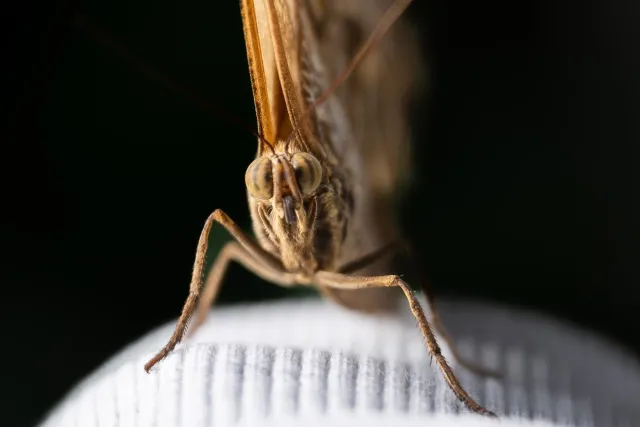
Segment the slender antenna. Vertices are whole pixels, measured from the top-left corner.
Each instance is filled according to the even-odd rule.
[[[274,155],[275,151],[272,144],[251,127],[238,118],[228,113],[222,109],[204,100],[194,93],[185,87],[180,85],[167,76],[161,73],[155,68],[128,50],[124,45],[117,42],[111,37],[86,20],[85,16],[77,15],[74,21],[75,26],[87,32],[92,38],[117,56],[121,59],[133,65],[142,73],[171,90],[181,95],[201,108],[221,117],[234,124],[248,131],[265,144]]]
[[[360,48],[349,65],[320,96],[315,101],[305,112],[301,117],[296,128],[291,133],[286,142],[285,147],[287,147],[294,136],[316,107],[325,101],[353,72],[366,56],[371,49],[377,45],[390,28],[404,12],[413,0],[396,0],[385,13],[367,40]]]

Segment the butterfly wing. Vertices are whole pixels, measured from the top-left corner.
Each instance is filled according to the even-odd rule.
[[[348,132],[339,132],[337,137],[329,138],[340,162],[350,170],[354,204],[343,249],[342,264],[371,252],[401,238],[396,216],[396,203],[410,177],[411,131],[409,119],[411,103],[421,94],[426,69],[416,32],[402,16],[384,36],[380,43],[370,50],[362,62],[329,100],[318,108],[318,118],[327,117],[343,127],[348,124]],[[344,71],[377,25],[394,0],[367,0],[367,7],[363,7],[363,0],[306,0],[312,7],[308,8],[310,20],[306,27],[313,30],[318,47],[317,51],[329,80],[333,80]],[[351,307],[364,309],[379,308],[393,300],[380,289],[370,293],[368,302],[361,294],[355,295],[349,291],[339,292],[342,300],[347,300]],[[395,269],[388,259],[361,270],[359,274],[388,274]]]
[[[259,132],[282,152],[292,131],[296,129],[295,139],[289,141],[290,151],[307,151],[322,159],[336,160],[329,146],[334,139],[345,141],[349,138],[338,138],[335,132],[330,135],[324,135],[317,122],[318,114],[334,108],[328,107],[330,100],[323,107],[313,111],[308,118],[301,119],[314,101],[328,85],[329,81],[319,54],[319,46],[313,32],[306,26],[311,24],[306,11],[306,3],[293,0],[242,0],[242,12],[244,31]],[[332,115],[325,120],[334,126],[335,121],[344,117],[343,111],[336,115]],[[260,147],[258,155],[263,154],[264,147]]]
[[[252,87],[259,134],[271,143],[275,142],[279,126],[285,112],[281,88],[276,66],[275,56],[266,9],[263,0],[241,0],[241,10],[249,70]],[[258,155],[262,155],[266,148],[263,141],[259,141]]]

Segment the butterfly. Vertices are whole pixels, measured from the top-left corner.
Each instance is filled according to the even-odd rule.
[[[495,415],[478,403],[465,391],[442,354],[420,302],[409,285],[400,276],[388,273],[388,256],[402,247],[395,216],[394,201],[408,177],[410,132],[407,120],[410,95],[419,90],[422,67],[415,34],[400,17],[412,0],[379,0],[363,2],[356,0],[241,0],[241,12],[257,121],[257,156],[244,172],[248,201],[255,239],[245,232],[223,210],[217,209],[207,218],[198,243],[189,293],[174,332],[166,344],[144,367],[148,371],[170,353],[186,334],[192,316],[198,310],[190,334],[201,325],[220,288],[227,265],[234,260],[265,280],[284,287],[312,286],[337,303],[355,310],[373,312],[394,309],[396,297],[404,294],[424,336],[429,353],[434,357],[445,379],[460,401],[477,414]],[[221,249],[205,281],[204,267],[209,232],[214,224],[222,225],[234,238]],[[435,325],[450,344],[428,295]]]

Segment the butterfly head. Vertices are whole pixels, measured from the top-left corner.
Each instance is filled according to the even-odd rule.
[[[252,211],[258,216],[254,218],[254,225],[259,227],[271,243],[277,248],[284,266],[291,271],[298,270],[313,270],[316,264],[312,257],[316,220],[318,209],[318,189],[322,187],[323,169],[316,157],[306,152],[297,152],[257,157],[248,167],[245,176],[245,181],[253,208]]]
[[[304,152],[297,152],[292,154],[286,153],[259,157],[250,164],[245,174],[245,183],[251,196],[261,202],[270,204],[276,215],[291,227],[297,224],[304,225],[306,214],[305,204],[308,206],[322,180],[323,174],[322,166],[314,155]]]

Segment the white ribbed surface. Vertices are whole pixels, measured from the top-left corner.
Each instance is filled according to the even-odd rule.
[[[420,335],[408,310],[393,318],[363,316],[317,300],[291,300],[285,302],[214,310],[209,320],[191,341],[186,342],[148,375],[142,365],[168,339],[174,324],[166,325],[125,350],[77,387],[41,427],[78,426],[194,427],[227,425],[237,423],[248,426],[277,425],[370,426],[395,424],[401,415],[403,425],[436,425],[493,426],[496,422],[468,415],[448,389],[435,365],[431,367]],[[514,422],[500,425],[552,425],[526,422],[522,419],[543,419],[558,425],[595,426],[640,426],[640,365],[618,349],[591,336],[543,318],[491,306],[443,303],[440,311],[464,354],[507,373],[503,381],[480,379],[462,369],[456,369],[463,384],[479,402],[502,415],[509,414]]]

